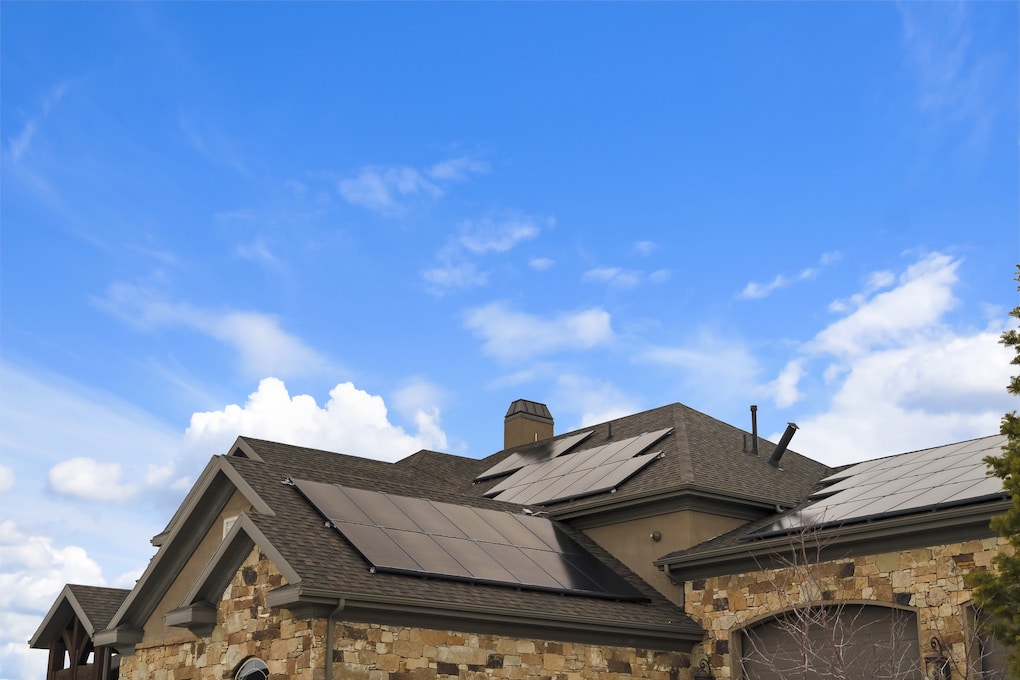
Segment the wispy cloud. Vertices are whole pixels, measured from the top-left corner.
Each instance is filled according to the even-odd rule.
[[[487,172],[488,164],[468,157],[456,157],[435,164],[424,171],[408,166],[390,166],[374,165],[361,168],[354,177],[341,179],[336,186],[341,197],[350,203],[388,217],[401,215],[417,200],[439,199],[444,192],[440,184],[464,180],[473,174]]]
[[[555,265],[555,260],[547,257],[534,257],[529,259],[528,266],[537,271],[545,271],[551,268]]]
[[[442,194],[441,189],[430,181],[420,172],[410,167],[367,167],[361,169],[355,177],[341,180],[338,185],[339,194],[348,202],[385,215],[401,214],[406,207],[405,200],[422,195],[438,199]]]
[[[802,282],[816,278],[822,269],[838,261],[841,257],[838,252],[825,253],[820,257],[817,265],[803,269],[798,274],[792,275],[780,274],[770,281],[765,283],[750,281],[735,297],[742,299],[761,299],[767,297],[777,290]]]
[[[612,286],[628,288],[638,285],[642,278],[642,272],[631,270],[627,270],[617,267],[599,267],[587,271],[583,274],[582,279],[587,282],[599,282],[606,283]]]
[[[969,18],[970,8],[966,2],[950,3],[897,3],[903,27],[904,46],[908,61],[917,75],[918,104],[921,110],[933,115],[935,120],[957,123],[965,122],[972,127],[971,141],[983,140],[998,107],[999,92],[993,91],[991,83],[997,80],[996,71],[999,67],[995,57],[982,52],[983,46],[974,41]]]
[[[550,317],[543,317],[513,310],[501,302],[495,302],[468,311],[465,317],[465,327],[483,340],[483,350],[488,354],[504,361],[512,361],[562,351],[586,350],[610,344],[615,338],[608,312],[598,307],[572,312],[563,312]]]
[[[621,389],[609,381],[571,373],[558,375],[554,392],[553,403],[567,405],[578,416],[577,429],[604,422],[635,413],[641,410],[642,406],[639,399],[627,394]]]
[[[20,132],[9,140],[8,148],[12,161],[19,166],[30,151],[34,139],[42,122],[48,117],[52,110],[63,98],[70,86],[70,81],[66,81],[55,84],[43,94],[38,111],[28,116]]]
[[[645,256],[649,256],[657,250],[658,246],[654,241],[642,240],[634,244],[633,248],[633,252],[638,255]]]
[[[234,253],[237,257],[273,267],[277,267],[281,266],[281,262],[273,251],[264,237],[259,236],[252,242],[235,246]]]
[[[181,326],[203,333],[237,350],[242,370],[250,377],[272,375],[285,377],[315,374],[332,366],[331,361],[304,343],[301,339],[284,331],[276,317],[263,313],[232,310],[215,311],[180,302],[166,300],[152,291],[135,285],[121,283],[110,286],[103,298],[96,299],[95,303],[101,308],[142,330],[150,330],[167,326]]]
[[[510,215],[503,217],[488,217],[476,220],[465,220],[459,224],[455,233],[449,237],[443,248],[436,254],[434,265],[424,270],[422,276],[430,292],[440,295],[452,289],[485,285],[488,281],[489,273],[479,268],[478,261],[486,255],[506,253],[521,243],[535,238],[540,234],[543,225],[550,226],[555,222],[550,218],[543,221],[527,215]]]

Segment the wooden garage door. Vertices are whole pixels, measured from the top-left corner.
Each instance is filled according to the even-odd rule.
[[[918,644],[916,614],[910,611],[871,605],[836,605],[800,609],[744,630],[741,635],[741,659],[744,680],[833,680],[880,679],[911,680],[923,677],[921,657]]]

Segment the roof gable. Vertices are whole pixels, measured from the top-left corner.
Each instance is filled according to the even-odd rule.
[[[90,638],[106,627],[130,591],[123,589],[67,584],[61,592],[31,639],[29,643],[32,648],[46,648],[62,634],[72,616],[77,617],[81,622]]]

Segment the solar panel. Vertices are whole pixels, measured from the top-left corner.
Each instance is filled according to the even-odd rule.
[[[478,482],[512,473],[527,465],[553,459],[567,452],[594,433],[593,430],[554,440],[545,440],[529,446],[524,450],[518,451],[511,454],[498,463],[476,477],[474,481]]]
[[[1004,436],[998,435],[864,462],[831,475],[822,481],[830,484],[811,496],[816,501],[801,509],[788,513],[753,535],[766,535],[780,533],[812,526],[838,524],[868,520],[878,517],[927,510],[987,500],[1005,494],[1000,479],[988,475],[984,457],[998,454],[1006,440]]]
[[[294,484],[319,513],[342,534],[375,570],[409,574],[624,600],[645,601],[646,597],[619,575],[596,558],[550,520],[516,513],[464,506],[303,480],[294,480]]]
[[[639,455],[667,435],[672,429],[667,428],[576,452],[543,462],[527,465],[489,490],[485,495],[499,500],[521,504],[545,505],[610,491],[657,458],[656,455]]]

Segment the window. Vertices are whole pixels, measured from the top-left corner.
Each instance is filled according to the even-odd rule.
[[[234,677],[237,680],[266,680],[270,674],[267,666],[264,662],[257,658],[252,657],[243,662]]]
[[[224,518],[223,523],[223,529],[222,538],[225,538],[236,522],[238,518],[238,514],[230,517]]]

